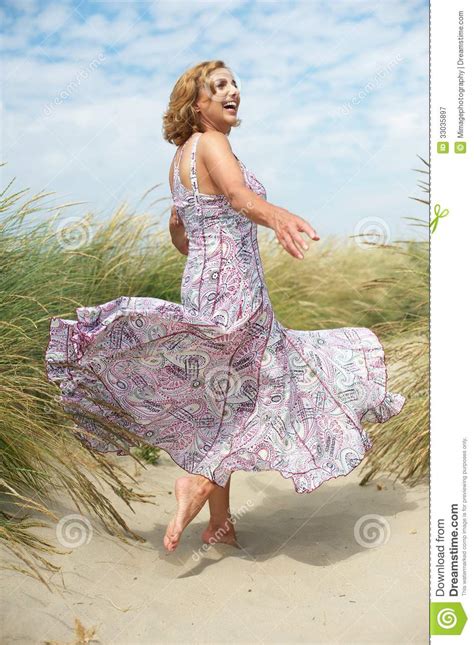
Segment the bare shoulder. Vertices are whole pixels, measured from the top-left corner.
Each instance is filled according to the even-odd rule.
[[[210,156],[228,154],[233,152],[228,138],[224,133],[217,131],[205,131],[200,138],[200,145],[201,153],[206,157]]]
[[[246,187],[245,178],[239,163],[233,152],[227,135],[218,131],[205,131],[200,138],[202,147],[198,156],[197,163],[198,167],[202,161],[202,169],[210,181],[208,186],[202,189],[209,193],[224,195],[229,199],[238,189]],[[205,186],[206,179],[204,177],[203,181]]]

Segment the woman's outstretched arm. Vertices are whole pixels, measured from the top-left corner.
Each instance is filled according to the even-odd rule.
[[[209,131],[202,134],[199,143],[199,151],[207,171],[221,193],[227,197],[233,209],[258,224],[265,226],[274,230],[278,240],[289,254],[302,260],[304,256],[302,251],[309,248],[306,242],[300,233],[306,233],[311,239],[316,240],[320,239],[316,232],[307,221],[285,209],[273,204],[262,198],[247,187],[240,167],[233,153],[227,136],[217,131]]]

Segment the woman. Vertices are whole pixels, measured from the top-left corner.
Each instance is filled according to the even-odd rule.
[[[230,477],[233,471],[276,470],[292,480],[297,493],[311,492],[328,479],[349,474],[361,461],[373,444],[360,423],[367,420],[383,423],[403,408],[404,396],[387,392],[384,351],[376,335],[366,327],[311,331],[294,330],[284,327],[275,317],[265,283],[257,239],[257,224],[273,229],[279,242],[290,255],[301,260],[308,245],[302,234],[314,240],[320,239],[307,221],[267,201],[264,187],[233,153],[227,136],[239,123],[240,93],[232,71],[220,60],[203,62],[182,74],[172,92],[162,131],[166,140],[178,146],[169,174],[173,205],[169,226],[172,242],[187,258],[181,285],[181,305],[154,298],[121,298],[99,306],[78,308],[78,321],[51,320],[51,338],[46,359],[49,379],[61,381],[62,402],[89,436],[79,436],[95,450],[125,454],[103,432],[105,416],[134,436],[163,449],[189,474],[176,480],[177,511],[166,530],[163,542],[168,552],[176,549],[183,531],[208,500],[211,521],[202,535],[203,542],[223,542],[238,546],[229,504]]]

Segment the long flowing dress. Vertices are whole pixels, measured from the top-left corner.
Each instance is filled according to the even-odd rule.
[[[186,472],[203,475],[224,487],[233,471],[278,470],[284,478],[291,478],[297,493],[310,493],[328,479],[349,474],[372,448],[372,441],[361,423],[367,421],[383,423],[401,411],[406,397],[388,391],[384,350],[377,336],[369,328],[353,327],[308,331],[286,328],[276,319],[265,282],[257,239],[257,224],[231,208],[226,196],[199,193],[196,172],[196,151],[201,132],[193,134],[190,165],[191,191],[182,184],[179,174],[179,154],[174,166],[173,200],[189,239],[189,250],[181,284],[181,304],[150,297],[119,297],[102,305],[76,308],[77,321],[52,317],[45,361],[47,378],[60,384],[59,403],[74,417],[80,439],[92,450],[127,455],[134,439],[163,449]],[[116,444],[104,430],[104,422],[113,421],[133,439]],[[266,190],[254,175],[238,160],[248,187],[266,200]]]

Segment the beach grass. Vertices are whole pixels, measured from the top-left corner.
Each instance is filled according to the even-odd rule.
[[[45,556],[58,550],[35,535],[35,528],[59,521],[47,505],[51,494],[60,491],[72,499],[79,512],[96,517],[108,532],[120,538],[142,539],[131,531],[101,486],[109,487],[129,506],[134,502],[153,503],[147,495],[137,492],[135,479],[115,460],[89,450],[75,437],[71,419],[56,402],[58,387],[46,380],[44,358],[51,316],[75,319],[75,308],[107,302],[121,296],[145,296],[180,302],[181,277],[186,259],[171,245],[166,227],[169,205],[164,202],[151,212],[136,213],[123,204],[104,222],[90,212],[78,218],[70,214],[78,204],[53,204],[50,200],[52,193],[29,196],[29,190],[15,190],[11,183],[0,196],[0,297],[1,315],[0,398],[3,413],[0,422],[0,485],[2,493],[0,509],[0,543],[17,557],[19,570],[48,584],[41,569],[58,570]],[[408,396],[404,411],[385,424],[367,427],[375,445],[362,467],[368,471],[362,483],[385,471],[412,486],[426,477],[429,462],[428,411],[428,242],[417,240],[379,244],[333,238],[313,243],[302,263],[288,255],[274,240],[268,229],[259,228],[259,243],[266,279],[276,316],[286,327],[299,329],[370,326],[383,342],[391,369],[389,387]],[[138,463],[156,463],[156,452],[143,445],[136,453]],[[29,514],[43,518],[44,522],[30,519]]]

